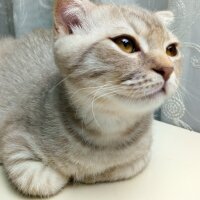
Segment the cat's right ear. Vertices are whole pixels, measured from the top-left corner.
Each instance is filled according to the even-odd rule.
[[[168,27],[169,26],[173,23],[174,19],[174,14],[170,11],[159,11],[155,13],[157,17],[164,25]]]
[[[56,37],[61,37],[67,34],[72,34],[73,32],[73,27],[77,27],[76,26],[80,27],[82,26],[82,22],[85,20],[87,13],[91,11],[95,6],[95,4],[94,4],[88,0],[55,0],[54,13],[54,33]]]

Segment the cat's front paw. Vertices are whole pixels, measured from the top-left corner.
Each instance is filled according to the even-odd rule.
[[[56,194],[57,193],[66,185],[67,181],[66,177],[64,177],[60,174],[51,168],[47,166],[45,166],[42,162],[32,161],[20,161],[22,162],[18,162],[13,165],[8,167],[6,170],[8,174],[10,179],[19,191],[26,195],[44,197],[48,197]]]

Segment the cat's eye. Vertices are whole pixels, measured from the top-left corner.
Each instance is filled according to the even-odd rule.
[[[177,56],[178,52],[177,45],[175,42],[174,44],[170,44],[166,49],[166,52],[168,56],[173,57]]]
[[[117,37],[113,39],[112,39],[119,47],[122,50],[127,53],[134,53],[138,51],[140,51],[139,46],[135,40],[136,39],[131,38],[133,37],[125,36],[119,36],[121,37]]]

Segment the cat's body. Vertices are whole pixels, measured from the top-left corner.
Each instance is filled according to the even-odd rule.
[[[55,44],[53,49],[53,35],[51,31],[39,31],[31,34],[25,38],[13,41],[4,41],[4,45],[0,50],[0,97],[0,145],[4,167],[9,177],[16,187],[25,194],[47,196],[55,194],[70,181],[89,183],[123,180],[131,177],[142,171],[148,162],[152,138],[151,134],[152,114],[155,108],[162,103],[163,97],[159,96],[157,102],[144,100],[148,105],[142,104],[140,98],[147,94],[152,95],[147,90],[140,92],[135,88],[136,103],[132,104],[130,99],[125,96],[131,92],[125,93],[126,85],[134,85],[136,80],[142,79],[139,84],[140,88],[144,83],[149,83],[147,88],[156,86],[163,83],[162,75],[167,82],[172,71],[156,72],[160,74],[155,84],[151,83],[154,74],[145,75],[144,71],[138,72],[130,69],[131,57],[121,52],[107,40],[103,40],[105,32],[96,29],[92,36],[80,32],[81,27],[69,30],[70,24],[57,16],[62,7],[68,8],[68,1],[58,0],[56,10],[57,23]],[[118,30],[110,30],[109,34],[114,37],[124,33],[128,34],[132,31],[125,27],[120,29],[117,25]],[[99,11],[98,15],[109,12],[113,16],[112,10],[117,8],[108,6]],[[86,1],[84,9],[92,10],[94,5]],[[69,19],[73,25],[76,21],[71,9]],[[120,86],[114,87],[113,83],[118,84],[119,79],[123,79]],[[60,26],[64,21],[68,25],[65,27]],[[72,31],[77,34],[64,36]],[[7,42],[9,42],[9,51],[5,47]],[[147,61],[152,64],[153,57]],[[158,25],[162,30],[162,26],[155,20]],[[165,60],[165,66],[170,62]],[[160,61],[155,60],[155,65]],[[122,55],[122,59],[116,60]],[[125,88],[118,92],[121,87]],[[79,13],[79,18],[83,16]]]
[[[66,177],[66,184],[68,176],[73,177],[76,181],[89,182],[108,181],[109,179],[96,180],[94,174],[109,173],[105,176],[110,176],[114,169],[120,166],[130,164],[137,159],[141,159],[140,163],[141,167],[139,166],[132,170],[137,172],[143,169],[142,162],[146,163],[148,160],[148,155],[151,142],[150,126],[151,122],[151,114],[139,119],[131,118],[131,128],[127,133],[121,132],[121,141],[101,147],[94,144],[89,144],[80,137],[68,130],[62,122],[68,120],[71,110],[67,113],[61,114],[62,109],[64,110],[68,103],[62,93],[63,88],[55,85],[62,79],[58,72],[58,70],[54,63],[52,48],[52,35],[50,31],[39,31],[28,36],[27,38],[19,40],[16,45],[20,45],[20,49],[16,47],[14,52],[10,52],[1,63],[0,78],[2,83],[4,79],[5,85],[1,85],[1,89],[0,93],[1,99],[1,124],[3,121],[3,131],[1,131],[1,137],[6,134],[6,126],[11,123],[16,124],[11,131],[17,131],[18,125],[27,131],[24,135],[11,133],[10,137],[11,143],[3,151],[8,160],[5,164],[8,169],[15,160],[20,158],[24,161],[25,154],[29,151],[32,159],[41,160],[44,164],[56,169]],[[126,176],[122,175],[116,176],[116,180],[123,179],[131,177],[132,172]],[[24,152],[17,149],[16,145],[25,145]],[[123,113],[128,118],[130,118],[130,114]],[[26,59],[18,60],[19,56]],[[25,64],[27,60],[27,55],[29,64]],[[31,52],[34,48],[34,54]],[[91,175],[91,181],[88,180]],[[124,120],[129,122],[129,119]],[[125,138],[126,142],[122,141]],[[127,170],[124,170],[125,175]],[[66,102],[67,104],[61,105]],[[74,128],[73,124],[70,125]],[[51,176],[51,174],[46,175]]]
[[[0,71],[1,87],[0,94],[1,98],[0,105],[0,121],[1,127],[5,124],[5,120],[12,118],[12,117],[17,119],[20,115],[29,110],[27,107],[29,103],[26,102],[30,101],[36,110],[33,112],[38,113],[39,106],[41,101],[44,101],[44,97],[48,90],[48,86],[55,85],[57,80],[51,83],[52,78],[58,76],[58,69],[55,67],[52,49],[53,44],[53,40],[51,31],[38,31],[25,38],[16,40],[10,39],[9,40],[5,39],[1,40],[0,55],[1,58],[0,63]],[[12,115],[9,118],[8,115]]]

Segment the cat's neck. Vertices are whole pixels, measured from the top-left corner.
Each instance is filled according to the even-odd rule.
[[[116,143],[124,143],[124,141],[128,141],[133,140],[137,137],[144,132],[148,131],[151,125],[152,117],[152,113],[144,114],[132,111],[131,109],[124,109],[124,106],[120,107],[117,103],[113,102],[112,99],[105,99],[96,103],[92,102],[92,99],[80,98],[80,94],[78,94],[79,98],[74,97],[74,99],[70,98],[68,93],[62,86],[59,90],[59,105],[60,111],[65,122],[67,127],[74,130],[78,135],[88,141],[96,144],[97,145],[108,145]]]

